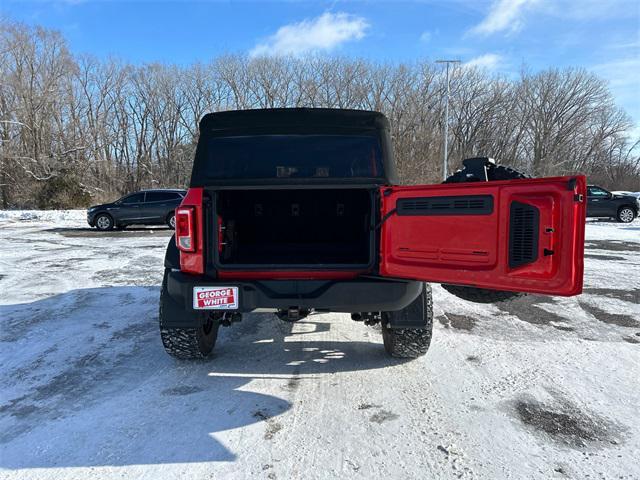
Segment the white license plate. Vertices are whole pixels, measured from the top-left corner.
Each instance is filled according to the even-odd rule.
[[[218,286],[214,287],[193,287],[193,309],[221,309],[225,310],[238,308],[238,298],[239,296],[238,287],[230,287]]]

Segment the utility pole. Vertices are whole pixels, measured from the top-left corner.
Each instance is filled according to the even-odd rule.
[[[436,60],[436,63],[442,64],[446,64],[446,86],[445,107],[444,130],[444,143],[443,166],[443,180],[446,180],[448,173],[448,134],[449,112],[450,77],[449,75],[450,65],[453,64],[459,64],[461,60]]]

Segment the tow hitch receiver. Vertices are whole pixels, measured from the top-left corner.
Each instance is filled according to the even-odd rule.
[[[363,321],[367,326],[371,326],[375,325],[381,321],[381,312],[361,312],[357,313],[351,313],[351,319],[355,321]]]
[[[225,312],[222,316],[222,317],[219,321],[221,326],[227,327],[231,326],[232,323],[236,323],[241,321],[242,319],[242,314],[237,312]]]
[[[296,322],[304,318],[309,315],[310,311],[307,309],[301,309],[295,306],[291,306],[286,310],[278,310],[275,315],[281,320],[289,322]]]

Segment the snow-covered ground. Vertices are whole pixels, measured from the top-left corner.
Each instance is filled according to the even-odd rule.
[[[436,323],[432,347],[426,357],[410,362],[391,360],[384,354],[379,332],[338,314],[315,315],[290,326],[267,314],[247,315],[241,323],[221,331],[214,359],[202,362],[177,362],[163,352],[157,329],[157,306],[164,251],[170,232],[164,229],[134,229],[106,234],[87,229],[83,211],[59,212],[0,212],[0,475],[1,479],[220,478],[515,478],[640,478],[640,220],[628,225],[590,220],[587,229],[585,294],[572,298],[529,296],[499,306],[466,303],[434,285]]]

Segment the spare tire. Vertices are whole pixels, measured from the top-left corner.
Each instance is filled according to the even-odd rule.
[[[530,176],[514,169],[503,165],[487,165],[487,175],[488,181],[495,181],[532,178]],[[446,179],[443,183],[454,183],[475,182],[480,180],[474,176],[468,176],[465,169],[460,169]]]
[[[492,290],[465,286],[442,284],[442,287],[450,293],[465,300],[477,303],[494,303],[507,301],[525,295],[524,293],[505,291]],[[530,176],[509,167],[502,165],[487,164],[487,181],[495,181],[532,178]],[[465,169],[461,169],[448,177],[443,183],[455,183],[476,182],[481,180],[472,175],[468,175]]]

